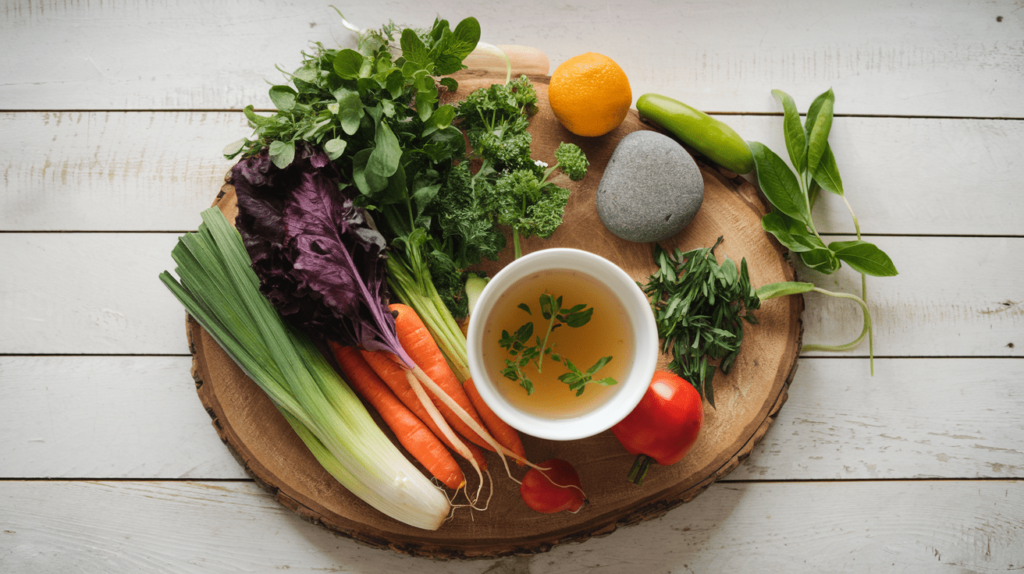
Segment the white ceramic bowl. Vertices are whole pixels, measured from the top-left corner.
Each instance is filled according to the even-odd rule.
[[[490,280],[476,302],[468,330],[468,362],[470,372],[480,395],[495,414],[517,430],[536,437],[553,440],[572,440],[593,436],[614,426],[635,408],[646,391],[654,374],[659,353],[657,327],[647,299],[634,280],[615,264],[600,256],[580,250],[564,248],[552,248],[531,253],[509,264]],[[612,396],[594,409],[572,418],[554,418],[533,414],[518,408],[505,399],[494,384],[502,374],[488,372],[484,367],[482,338],[487,320],[504,291],[524,277],[545,270],[567,270],[583,272],[607,286],[622,304],[633,332],[632,364],[625,379],[614,386]]]

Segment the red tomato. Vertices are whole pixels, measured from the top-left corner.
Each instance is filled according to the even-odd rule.
[[[524,501],[532,510],[543,513],[555,513],[563,511],[577,512],[587,501],[581,487],[581,482],[576,471],[568,462],[558,459],[552,459],[536,465],[546,469],[543,474],[535,468],[531,468],[524,477],[520,489],[521,496]]]
[[[703,405],[699,393],[685,380],[670,372],[657,371],[648,389],[636,408],[619,423],[612,427],[612,431],[626,449],[638,457],[628,479],[639,485],[642,481],[651,462],[655,461],[660,465],[671,465],[683,458],[696,441],[703,423]]]

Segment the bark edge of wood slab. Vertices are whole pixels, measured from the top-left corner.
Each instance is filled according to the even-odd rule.
[[[506,477],[496,455],[490,455],[494,492],[489,511],[472,515],[462,508],[437,531],[422,531],[392,520],[355,498],[321,468],[271,403],[195,321],[187,316],[186,327],[197,393],[222,441],[254,480],[282,504],[306,520],[364,544],[405,554],[438,558],[485,558],[545,552],[557,545],[610,534],[620,527],[655,518],[692,499],[737,467],[763,437],[784,403],[796,369],[802,334],[803,298],[798,296],[768,300],[757,313],[760,325],[745,325],[744,346],[730,374],[715,376],[717,412],[705,404],[705,425],[695,446],[679,464],[652,468],[641,488],[627,483],[625,475],[634,460],[609,431],[581,441],[553,442],[523,436],[528,457],[535,462],[557,457],[570,461],[578,470],[591,503],[576,514],[541,515],[530,510],[519,499],[518,486]],[[628,243],[607,232],[597,216],[594,201],[597,186],[617,141],[632,131],[651,128],[632,110],[621,127],[601,138],[581,138],[561,127],[546,101],[547,77],[532,77],[540,99],[539,111],[531,122],[534,158],[554,164],[553,151],[562,140],[579,144],[591,160],[591,170],[582,182],[559,181],[573,191],[562,227],[548,240],[524,240],[523,253],[554,246],[583,248],[613,260],[635,279],[643,281],[655,269],[650,244]],[[737,260],[746,256],[753,286],[796,279],[787,251],[760,227],[760,218],[767,210],[767,201],[751,183],[696,156],[705,182],[705,202],[689,227],[661,244],[689,249],[711,245],[720,234],[726,239],[716,252]],[[458,93],[445,95],[446,102],[500,79],[496,76],[463,74]],[[214,203],[233,221],[238,206],[231,184],[224,184]],[[512,259],[509,246],[496,262],[488,262],[480,268],[492,274]],[[526,471],[512,465],[518,479]],[[658,368],[668,365],[668,357],[662,357]]]

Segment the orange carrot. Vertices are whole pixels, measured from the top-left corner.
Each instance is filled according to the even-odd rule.
[[[485,426],[459,381],[445,359],[437,344],[420,318],[412,308],[401,304],[393,304],[388,307],[396,315],[395,322],[398,339],[403,348],[416,365],[481,426]],[[481,447],[493,452],[494,448],[475,432],[445,404],[436,397],[431,398],[448,423],[461,435]]]
[[[524,459],[526,458],[525,451],[520,437],[517,431],[497,416],[483,400],[476,388],[472,378],[468,378],[464,384],[464,388],[470,400],[483,420],[487,429],[495,440],[504,447]],[[524,466],[523,461],[517,461],[517,465]]]
[[[413,413],[449,448],[458,454],[458,450],[437,426],[413,391],[406,378],[404,366],[392,355],[384,351],[372,351],[361,350],[360,352],[365,361],[401,402],[405,406]],[[469,451],[481,470],[486,470],[487,466],[483,453],[472,444],[465,444]]]
[[[431,474],[447,486],[456,490],[465,485],[465,476],[455,460],[436,436],[420,419],[404,406],[384,382],[377,375],[355,347],[344,347],[331,342],[330,347],[350,386],[376,410],[408,453],[421,463]]]

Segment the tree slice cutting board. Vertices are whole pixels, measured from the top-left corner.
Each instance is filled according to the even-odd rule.
[[[187,331],[194,358],[193,372],[200,398],[220,436],[252,477],[280,502],[308,520],[356,540],[403,553],[436,557],[485,557],[546,551],[556,544],[609,534],[617,528],[655,517],[691,499],[736,467],[761,439],[787,397],[787,387],[794,374],[801,340],[803,300],[796,296],[766,301],[757,313],[759,325],[746,325],[742,350],[730,374],[715,376],[716,411],[705,404],[705,425],[695,446],[681,462],[669,467],[652,466],[641,488],[627,483],[625,477],[634,460],[608,431],[585,440],[554,442],[523,436],[528,458],[537,462],[558,457],[575,465],[590,502],[577,514],[544,515],[529,510],[520,500],[517,484],[506,476],[496,455],[488,453],[494,492],[487,511],[479,512],[461,508],[437,531],[422,531],[392,520],[355,498],[321,468],[271,403],[195,321],[188,318]],[[606,164],[620,139],[633,131],[653,128],[642,123],[634,110],[614,132],[599,138],[576,137],[560,125],[547,102],[547,76],[533,77],[541,107],[531,123],[533,157],[554,164],[553,151],[562,140],[578,144],[590,159],[591,167],[583,182],[560,181],[572,189],[563,224],[549,240],[525,240],[524,253],[555,246],[577,248],[597,253],[619,264],[632,278],[643,282],[654,270],[651,245],[626,242],[606,231],[596,213],[595,194]],[[760,228],[760,218],[767,210],[762,197],[747,181],[696,158],[705,182],[705,201],[691,225],[662,245],[686,250],[712,245],[719,236],[726,237],[716,255],[747,259],[753,286],[794,279],[794,271],[783,248]],[[448,96],[448,102],[503,78],[463,74],[458,93]],[[232,186],[226,184],[216,202],[232,222],[238,210]],[[513,258],[509,246],[497,262],[489,262],[481,267],[492,275]],[[512,465],[512,472],[520,479],[526,470]]]

